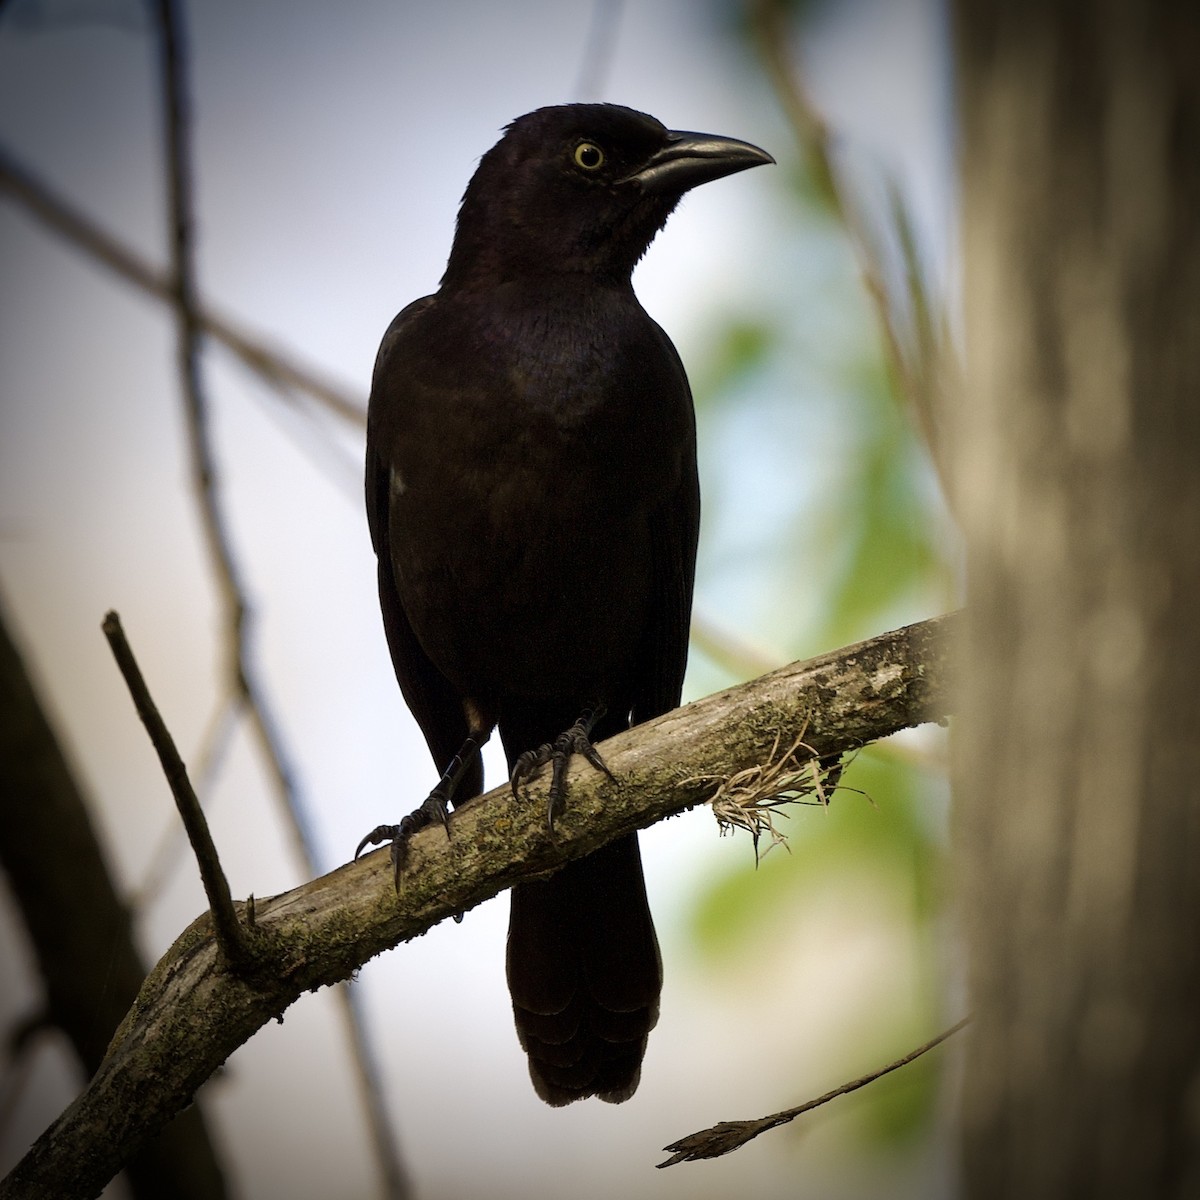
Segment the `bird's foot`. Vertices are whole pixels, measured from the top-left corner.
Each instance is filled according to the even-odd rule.
[[[398,824],[378,826],[361,840],[353,857],[357,859],[367,846],[377,846],[389,841],[395,888],[399,892],[401,875],[409,840],[418,831],[440,820],[449,838],[449,811],[445,789],[440,783],[418,808],[404,817]]]
[[[591,731],[596,723],[604,714],[604,708],[599,706],[586,712],[572,726],[557,737],[553,743],[547,743],[534,750],[523,752],[514,765],[510,778],[510,784],[514,798],[520,800],[520,789],[536,776],[544,765],[552,764],[552,774],[547,803],[547,827],[552,833],[556,816],[562,811],[565,798],[565,776],[572,756],[579,753],[596,769],[615,782],[615,778],[590,740]]]

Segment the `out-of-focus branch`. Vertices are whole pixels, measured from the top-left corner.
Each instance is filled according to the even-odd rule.
[[[656,1166],[663,1168],[682,1162],[720,1157],[737,1149],[762,1133],[788,1123],[803,1114],[868,1085],[889,1073],[907,1065],[942,1043],[966,1026],[971,1020],[967,1017],[898,1059],[881,1068],[838,1086],[820,1096],[792,1108],[757,1119],[724,1122],[690,1135],[663,1148],[673,1156]]]
[[[946,395],[950,394],[958,377],[957,360],[943,322],[934,321],[907,211],[895,187],[890,189],[890,212],[905,265],[906,285],[914,325],[910,344],[901,331],[898,306],[889,293],[880,255],[867,223],[832,155],[828,127],[812,101],[789,54],[788,7],[779,0],[749,0],[750,26],[760,58],[798,141],[807,156],[819,192],[846,231],[882,335],[889,368],[923,436],[949,505],[954,506],[943,425]]]
[[[200,347],[202,332],[196,300],[190,150],[190,124],[186,107],[185,61],[181,44],[181,27],[173,0],[156,0],[163,86],[172,270],[170,291],[179,326],[177,360],[184,401],[192,477],[204,534],[222,603],[226,633],[226,679],[253,729],[278,791],[290,813],[300,859],[312,870],[311,842],[295,791],[292,772],[250,660],[249,608],[222,507],[220,478],[210,435],[208,402],[201,378]]]
[[[265,699],[254,678],[248,655],[248,606],[222,509],[219,477],[209,430],[209,405],[201,382],[200,353],[201,331],[195,285],[189,119],[186,107],[184,68],[179,20],[172,0],[156,0],[161,49],[172,266],[169,290],[178,321],[177,360],[184,401],[192,475],[205,538],[223,604],[227,634],[227,677],[252,723],[278,788],[294,811],[293,779],[270,719],[265,714]]]
[[[182,21],[176,0],[155,0],[161,58],[172,269],[170,289],[179,324],[178,361],[184,396],[193,475],[205,533],[225,610],[229,682],[255,733],[264,758],[288,812],[296,848],[309,876],[316,872],[315,841],[303,811],[273,716],[253,671],[248,650],[248,606],[221,508],[219,483],[208,423],[208,407],[200,376],[200,343],[202,332],[195,282],[189,112]],[[396,1145],[391,1135],[383,1092],[368,1060],[367,1038],[356,1009],[343,988],[341,998],[351,1035],[351,1058],[368,1118],[375,1152],[390,1198],[400,1200],[411,1194]]]
[[[0,190],[76,248],[144,292],[167,303],[174,303],[174,291],[169,275],[141,258],[138,254],[103,229],[22,165],[5,149],[0,146]],[[195,300],[194,315],[200,331],[231,351],[241,362],[286,397],[293,390],[308,395],[338,417],[359,428],[365,426],[365,405],[361,397],[321,377],[319,373],[234,322]]]
[[[611,68],[624,0],[592,0],[591,13],[578,75],[571,96],[572,100],[585,101],[597,100],[602,96],[605,82]]]
[[[146,973],[134,944],[129,913],[118,896],[88,814],[88,807],[0,611],[0,861],[26,928],[44,988],[44,1011],[26,1024],[27,1031],[52,1026],[62,1031],[73,1047],[86,1076],[92,1076],[100,1066],[113,1033],[138,994]],[[170,1195],[185,1200],[222,1200],[227,1191],[199,1104],[184,1110],[127,1165],[131,1193],[140,1200]],[[6,1080],[5,1107],[16,1105],[19,1079]],[[26,1064],[37,1045],[27,1034],[20,1051]]]

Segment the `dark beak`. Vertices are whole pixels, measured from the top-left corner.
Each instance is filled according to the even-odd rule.
[[[776,163],[775,159],[765,151],[747,142],[702,133],[670,131],[666,145],[651,156],[641,168],[622,179],[620,183],[636,183],[649,192],[673,192],[681,194],[701,184],[756,166]]]

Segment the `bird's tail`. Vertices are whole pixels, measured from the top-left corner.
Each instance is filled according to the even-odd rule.
[[[646,894],[636,833],[632,834],[566,866],[548,878],[513,887],[506,963],[518,1036],[527,1054],[534,1088],[545,1102],[558,1107],[594,1095],[607,1102],[619,1103],[629,1098],[637,1087],[648,1036],[657,1021],[662,980],[661,961]]]

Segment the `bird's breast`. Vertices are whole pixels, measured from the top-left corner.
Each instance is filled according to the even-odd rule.
[[[417,637],[444,674],[470,695],[493,689],[534,693],[556,677],[564,694],[579,694],[629,670],[649,620],[654,517],[679,489],[693,451],[690,395],[676,357],[654,337],[600,337],[595,329],[542,317],[511,328],[488,327],[455,341],[456,352],[439,362],[435,354],[404,372],[409,383],[388,423],[390,552],[398,588]]]

